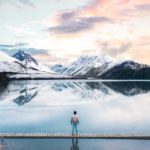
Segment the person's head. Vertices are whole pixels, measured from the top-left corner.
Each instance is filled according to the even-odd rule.
[[[78,112],[74,111],[74,115],[78,114],[76,113]]]

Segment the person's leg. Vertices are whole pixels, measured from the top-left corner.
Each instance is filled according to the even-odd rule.
[[[75,135],[76,129],[76,124],[73,124],[72,129],[72,134]]]
[[[76,136],[78,133],[77,124],[76,123],[75,128]]]
[[[72,123],[72,136],[74,133],[74,125]]]

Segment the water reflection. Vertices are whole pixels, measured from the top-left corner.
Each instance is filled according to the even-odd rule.
[[[12,81],[6,86],[1,86],[0,89],[0,100],[6,100],[10,99],[14,102],[20,106],[28,103],[35,98],[35,99],[39,96],[44,92],[45,97],[49,97],[53,91],[57,92],[60,95],[64,93],[71,95],[72,93],[72,96],[76,97],[82,101],[87,100],[99,100],[110,95],[114,94],[113,92],[122,94],[126,96],[134,96],[140,94],[148,93],[150,90],[150,86],[149,82],[85,82],[77,81],[79,82],[71,81]]]
[[[79,150],[78,142],[78,138],[72,138],[72,143],[71,150]]]
[[[71,150],[80,150],[78,149],[85,150],[111,150],[139,150],[143,149],[145,150],[149,150],[150,144],[150,142],[146,140],[113,140],[89,139],[80,139],[80,145],[75,146],[74,144],[73,146],[71,139],[6,139],[4,140],[5,144],[3,144],[3,150]],[[70,149],[70,147],[71,143],[72,145]]]
[[[25,104],[26,103],[30,102],[33,98],[37,96],[38,92],[39,91],[35,91],[35,92],[33,91],[37,88],[32,88],[30,89],[25,89],[21,91],[19,96],[13,100],[13,101],[19,105],[20,106]]]
[[[135,82],[103,82],[103,84],[112,89],[117,93],[120,93],[127,96],[133,96],[138,94],[142,94],[146,93],[150,91],[150,82],[137,82],[133,81]]]

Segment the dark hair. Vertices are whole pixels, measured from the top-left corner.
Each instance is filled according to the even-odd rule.
[[[74,112],[75,116],[77,113],[75,110]]]

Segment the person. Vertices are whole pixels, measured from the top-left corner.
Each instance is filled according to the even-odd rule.
[[[77,115],[77,112],[75,110],[74,113],[72,117],[71,117],[72,131],[72,135],[76,135],[74,134],[75,132],[77,136],[78,133],[78,131],[77,127],[79,123],[79,119]]]

